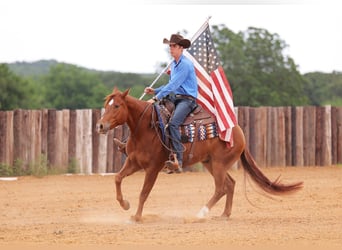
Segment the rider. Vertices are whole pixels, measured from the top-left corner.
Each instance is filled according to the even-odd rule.
[[[153,103],[160,100],[165,97],[169,97],[169,100],[173,101],[175,105],[175,109],[169,122],[168,125],[173,148],[175,152],[173,155],[173,159],[165,162],[165,165],[171,172],[182,173],[183,157],[183,146],[181,142],[181,137],[179,127],[184,121],[186,117],[197,105],[196,101],[198,89],[195,71],[192,61],[183,55],[183,50],[190,47],[191,43],[188,39],[184,39],[180,34],[172,34],[169,40],[164,38],[163,43],[169,45],[170,53],[174,59],[171,64],[170,75],[170,79],[167,84],[157,88],[146,87],[144,91],[147,94],[155,94],[155,96],[147,102]],[[125,153],[125,144],[114,138],[114,142],[121,151]]]
[[[198,89],[195,71],[192,61],[183,55],[183,50],[189,48],[191,44],[190,40],[184,38],[178,34],[172,34],[169,40],[164,38],[163,43],[169,45],[170,53],[174,59],[171,64],[171,69],[169,82],[167,84],[155,89],[148,87],[145,88],[144,92],[148,94],[156,94],[153,98],[147,101],[152,103],[168,96],[172,96],[175,104],[175,109],[171,118],[168,124],[170,134],[173,148],[176,154],[177,155],[173,155],[173,161],[171,160],[165,162],[165,166],[173,170],[178,173],[182,172],[183,156],[183,146],[181,142],[181,137],[179,127],[184,121],[187,115],[197,106],[196,101]]]

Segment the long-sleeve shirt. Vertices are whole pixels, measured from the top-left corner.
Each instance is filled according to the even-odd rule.
[[[175,60],[171,63],[171,70],[170,79],[168,83],[155,89],[155,92],[157,99],[161,99],[166,96],[170,94],[174,94],[187,95],[197,98],[198,88],[196,76],[194,66],[191,60],[183,55],[182,54],[177,64]]]

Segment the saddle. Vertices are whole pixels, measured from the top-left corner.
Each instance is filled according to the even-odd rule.
[[[182,143],[193,143],[197,141],[202,141],[208,139],[213,138],[218,136],[217,126],[215,118],[201,106],[202,105],[197,104],[196,108],[187,116],[183,123],[179,128],[181,136]],[[162,132],[162,137],[164,144],[171,147],[169,137],[170,139],[169,130],[167,129],[167,125],[171,117],[175,107],[174,103],[165,98],[158,103],[160,104],[155,104],[156,112],[158,116],[158,121],[159,127]],[[191,144],[191,150],[190,154],[192,153],[193,147]]]

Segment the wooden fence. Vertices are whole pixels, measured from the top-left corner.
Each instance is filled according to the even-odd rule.
[[[26,110],[0,111],[0,163],[12,166],[16,160],[20,160],[24,168],[28,168],[30,164],[36,162],[43,156],[47,157],[49,168],[57,168],[62,171],[67,169],[71,159],[75,160],[81,173],[106,173],[117,172],[121,167],[125,157],[113,145],[113,138],[125,139],[129,133],[127,126],[121,126],[113,130],[107,135],[100,135],[96,133],[95,128],[96,121],[100,118],[101,109],[67,110],[45,110]],[[235,110],[240,124],[246,136],[247,146],[260,166],[321,166],[342,164],[342,107],[318,107],[308,106],[306,107],[239,107]]]

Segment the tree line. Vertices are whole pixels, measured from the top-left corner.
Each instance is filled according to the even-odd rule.
[[[236,106],[294,106],[313,105],[317,106],[329,104],[335,106],[342,106],[342,72],[334,72],[328,73],[314,72],[301,75],[294,59],[285,53],[288,46],[285,41],[280,38],[278,34],[273,34],[265,29],[251,27],[246,30],[235,33],[224,25],[211,26],[212,35],[224,69],[232,89]],[[68,109],[99,108],[103,106],[104,97],[111,92],[114,86],[122,90],[131,88],[131,95],[140,98],[144,88],[154,80],[158,74],[141,74],[106,71],[97,71],[66,63],[62,63],[52,60],[42,60],[34,63],[19,62],[10,64],[0,64],[0,110],[53,108],[58,109]],[[156,86],[166,83],[168,79],[167,75],[161,77]],[[156,72],[160,71],[164,65],[160,65]]]

